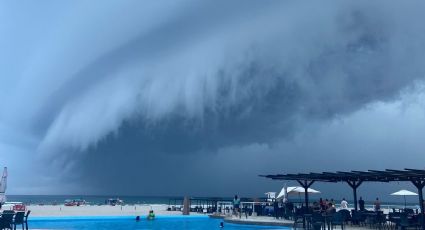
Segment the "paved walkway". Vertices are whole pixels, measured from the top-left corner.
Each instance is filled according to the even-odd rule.
[[[227,217],[221,216],[224,220],[224,222],[236,224],[254,225],[277,226],[292,228],[293,226],[294,221],[290,220],[278,219],[273,218],[275,217],[261,216],[257,217],[253,216],[248,217],[247,219],[243,217],[241,218],[234,216],[225,216]],[[359,226],[347,224],[348,225],[344,225],[344,230],[369,230],[373,229],[366,226]],[[341,229],[341,226],[337,226],[333,228],[338,230]],[[300,223],[297,227],[297,229],[304,229],[300,225]],[[217,216],[214,218],[218,218]]]

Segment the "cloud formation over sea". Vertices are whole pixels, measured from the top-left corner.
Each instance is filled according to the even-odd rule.
[[[421,101],[425,71],[425,30],[420,22],[424,21],[423,2],[353,1],[326,1],[316,2],[294,1],[203,1],[183,0],[170,2],[154,2],[126,1],[97,3],[81,1],[45,4],[30,2],[23,6],[12,2],[0,4],[0,46],[0,76],[0,144],[9,152],[16,148],[29,158],[52,163],[48,172],[54,171],[60,180],[73,180],[110,189],[108,182],[112,177],[115,184],[131,190],[133,184],[119,181],[133,173],[132,168],[143,174],[165,165],[166,170],[157,177],[166,178],[175,162],[182,164],[189,160],[198,165],[218,164],[227,160],[235,164],[244,157],[254,172],[268,170],[266,166],[252,166],[269,153],[271,158],[292,158],[284,152],[296,152],[305,157],[304,150],[294,150],[299,143],[316,146],[310,152],[312,158],[329,156],[304,133],[318,133],[314,139],[324,138],[330,129],[325,127],[339,120],[359,116],[379,120],[370,109],[398,108],[399,103],[418,94]],[[204,169],[191,166],[186,173],[180,166],[175,180],[182,184],[191,172]],[[221,175],[212,180],[219,184],[224,180]],[[163,187],[154,185],[151,194]],[[366,127],[362,130],[367,134],[372,127]],[[338,144],[330,142],[332,147],[341,148]],[[116,170],[123,173],[115,176]]]

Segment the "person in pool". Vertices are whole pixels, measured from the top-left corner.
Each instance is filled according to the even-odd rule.
[[[222,228],[224,228],[224,224],[225,223],[221,222],[219,227]]]
[[[147,218],[148,220],[152,220],[155,219],[155,214],[153,210],[150,210],[148,215]]]

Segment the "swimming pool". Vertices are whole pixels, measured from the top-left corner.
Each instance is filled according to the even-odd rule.
[[[77,217],[37,218],[29,219],[29,225],[30,229],[60,229],[73,230],[77,229],[82,230],[107,230],[111,229],[118,230],[127,230],[131,229],[138,230],[152,229],[183,230],[206,230],[219,229],[219,225],[222,220],[218,219],[213,219],[206,216],[189,216],[163,217],[159,216],[153,221],[147,221],[144,217],[138,222],[136,222],[134,217]],[[233,230],[240,229],[287,229],[289,228],[266,226],[240,225],[224,223],[225,229]]]

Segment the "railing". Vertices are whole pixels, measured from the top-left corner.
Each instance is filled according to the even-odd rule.
[[[255,205],[260,205],[264,210],[265,208],[266,213],[272,213],[274,210],[274,203],[272,202],[267,202],[264,201],[260,202],[241,202],[240,204],[240,208],[239,213],[234,213],[233,211],[233,214],[237,214],[241,219],[243,215],[247,219],[251,214],[255,216],[257,214],[255,209]],[[406,208],[416,210],[416,212],[420,212],[420,210],[419,205],[409,205],[403,206],[405,205],[391,204],[386,204],[382,205],[381,203],[380,210],[387,214],[390,212],[394,209],[399,210]],[[373,210],[375,205],[371,204],[367,204],[366,206],[365,204],[365,209],[369,210]],[[354,209],[354,205],[352,204],[348,206],[348,209]],[[336,204],[336,209],[340,209],[338,204]]]

